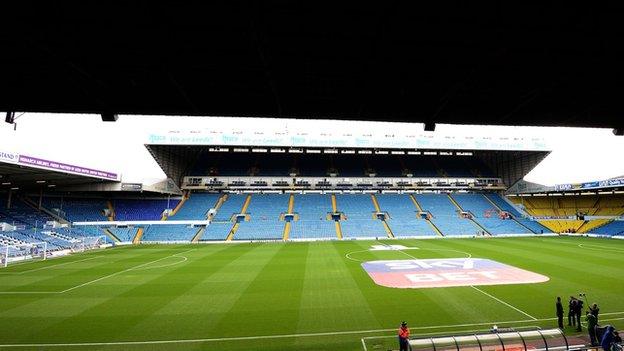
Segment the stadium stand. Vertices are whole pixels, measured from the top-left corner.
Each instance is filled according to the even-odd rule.
[[[380,209],[388,214],[386,221],[395,237],[412,236],[433,236],[437,235],[435,231],[428,221],[419,217],[417,209],[410,199],[409,195],[403,194],[380,194],[375,196],[379,203]]]
[[[591,232],[595,234],[606,235],[624,235],[624,221],[622,220],[615,220],[604,225],[596,228],[591,231]]]
[[[590,216],[620,216],[624,214],[624,196],[617,195],[585,195],[563,196],[551,196],[511,197],[512,201],[525,209],[528,214],[539,218],[538,222],[552,231],[559,233],[594,233],[596,228],[600,228],[612,220],[603,218],[593,219],[577,219],[577,215]]]
[[[520,210],[510,202],[504,199],[501,195],[494,193],[485,194],[487,199],[488,199],[499,209],[508,213],[520,224],[528,229],[532,232],[537,234],[546,233],[550,233],[553,232],[546,227],[535,221],[525,218],[526,215],[520,212]]]
[[[313,194],[308,194],[304,195],[295,195],[294,210],[299,219],[292,222],[290,237],[294,239],[314,238],[319,239],[323,239],[336,238],[336,234],[334,221],[327,218],[329,213],[332,211],[331,199],[329,195]]]
[[[46,222],[54,220],[52,217],[45,213],[37,210],[27,204],[16,198],[13,199],[11,209],[6,209],[6,198],[0,200],[0,221],[1,221],[16,225],[20,225],[28,227],[36,227],[41,228]]]
[[[231,221],[232,217],[236,214],[240,213],[244,203],[246,199],[246,195],[238,194],[227,194],[226,198],[214,217],[214,221]]]
[[[534,216],[574,216],[580,212],[592,216],[596,215],[611,216],[618,216],[624,214],[624,197],[620,195],[579,195],[575,196],[552,196],[510,197],[515,203],[523,205],[527,212]]]
[[[455,207],[447,195],[443,194],[418,194],[414,196],[423,210],[429,212],[432,216],[430,220],[444,235],[476,235],[481,229],[470,220],[465,218],[461,218],[459,209]]]
[[[345,237],[387,237],[382,221],[375,217],[375,210],[370,194],[343,194],[341,195],[336,195],[337,207],[338,211],[344,213],[344,218],[340,222],[342,232]]]
[[[112,200],[115,216],[115,220],[124,221],[149,220],[161,220],[163,213],[166,209],[172,209],[176,207],[180,200],[176,199],[166,200],[168,199],[118,199]]]
[[[285,222],[280,219],[280,214],[287,212],[289,195],[281,194],[253,194],[246,212],[249,216],[247,221],[241,221],[239,226],[234,236],[234,239],[247,240],[270,239],[282,239]]]
[[[202,228],[198,227],[191,227],[183,225],[151,225],[146,227],[143,234],[142,241],[148,242],[153,241],[191,241],[192,237]]]
[[[108,218],[104,215],[104,211],[107,207],[106,200],[100,199],[88,199],[53,197],[44,197],[42,203],[43,207],[65,219],[72,222],[93,221],[102,221]]]
[[[489,234],[517,234],[532,233],[532,232],[511,218],[505,219],[501,218],[499,214],[499,210],[490,202],[486,198],[483,194],[455,194],[450,195],[460,206],[463,210],[468,212],[473,216],[473,220],[482,226]]]
[[[106,229],[122,242],[131,242],[135,236],[137,231],[137,228],[131,227],[111,227]]]
[[[226,239],[231,230],[232,230],[233,224],[232,222],[212,222],[207,226],[205,231],[201,239],[203,241],[211,241],[218,240],[222,241]]]
[[[261,153],[233,153],[203,152],[198,157],[189,174],[191,176],[288,176],[292,175],[305,176],[327,176],[331,174],[347,177],[355,177],[371,175],[395,177],[404,175],[408,173],[414,176],[431,177],[443,176],[448,177],[473,177],[477,176],[490,177],[495,173],[479,159],[471,156],[460,157],[419,155],[413,156],[372,155],[322,154],[318,155],[300,154],[272,154],[268,156]]]
[[[104,210],[109,207],[104,199],[72,197],[45,197],[41,200],[45,211],[37,210],[33,199],[15,198],[10,209],[6,209],[6,200],[0,202],[0,222],[18,225],[16,230],[2,233],[4,241],[15,240],[27,242],[46,241],[51,250],[69,248],[75,241],[106,235],[122,242],[143,241],[176,241],[249,240],[314,239],[371,238],[423,236],[470,236],[485,232],[491,235],[563,232],[591,233],[605,235],[622,235],[624,223],[616,218],[624,213],[624,197],[617,195],[602,195],[513,198],[509,200],[497,193],[467,193],[463,192],[410,194],[383,193],[331,194],[306,193],[292,195],[292,214],[288,215],[291,195],[279,193],[255,193],[251,194],[195,192],[190,194],[169,218],[162,218],[167,205],[167,199],[112,199],[117,220],[207,220],[211,223],[205,227],[192,227],[187,224],[139,225],[134,227],[98,226],[76,226],[69,228],[46,228],[46,222],[54,220],[50,212],[70,221],[105,221]],[[409,171],[409,163],[399,158],[389,157],[385,160],[361,158],[352,162],[345,169],[363,168],[366,173],[395,167],[403,172]],[[430,165],[422,168],[431,171],[458,174],[467,167],[456,169],[442,161],[430,158]],[[287,168],[277,162],[263,170],[270,173]],[[327,167],[347,162],[346,158],[336,157],[328,160]],[[578,212],[599,218],[587,220],[575,219]],[[176,207],[180,200],[171,200],[168,207]],[[136,233],[139,228],[144,228],[142,237]],[[211,216],[207,215],[210,208],[216,212]],[[332,198],[335,198],[336,210],[333,209]]]
[[[199,193],[193,193],[184,203],[176,213],[169,217],[169,219],[178,220],[206,220],[208,216],[208,211],[212,208],[214,208],[220,196],[219,194]]]

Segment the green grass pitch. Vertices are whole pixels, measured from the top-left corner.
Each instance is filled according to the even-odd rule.
[[[547,283],[479,287],[481,291],[468,287],[421,289],[394,289],[377,286],[360,266],[360,261],[380,259],[411,259],[399,251],[367,251],[375,241],[312,242],[308,243],[249,243],[204,245],[144,245],[89,252],[59,259],[22,264],[0,269],[0,350],[348,350],[363,350],[363,344],[394,343],[395,329],[401,320],[408,320],[413,334],[488,329],[491,325],[556,327],[554,304],[556,295],[562,296],[565,304],[568,296],[586,292],[590,303],[599,302],[602,314],[602,323],[621,324],[624,317],[624,241],[570,237],[550,238],[533,237],[496,239],[406,240],[385,242],[421,248],[408,252],[419,258],[462,257],[467,252],[474,257],[487,258],[548,276]]]

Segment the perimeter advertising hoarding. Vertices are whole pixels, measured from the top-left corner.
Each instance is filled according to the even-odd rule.
[[[119,180],[119,175],[116,173],[68,164],[39,158],[10,152],[0,151],[0,162],[7,163],[25,165],[25,166],[78,175],[110,180]]]

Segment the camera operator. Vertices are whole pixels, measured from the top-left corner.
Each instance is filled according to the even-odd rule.
[[[597,304],[595,303],[593,303],[589,308],[589,312],[593,315],[595,316],[597,322],[598,322],[599,308]]]
[[[591,346],[596,346],[598,343],[598,339],[596,333],[597,320],[595,316],[587,310],[585,320],[586,320]]]

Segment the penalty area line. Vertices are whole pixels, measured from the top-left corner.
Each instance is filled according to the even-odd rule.
[[[83,287],[97,282],[114,276],[146,266],[169,258],[195,250],[196,249],[191,249],[186,251],[179,253],[174,254],[151,261],[120,271],[92,280],[75,286],[64,290],[59,292],[61,294]]]
[[[182,256],[177,256],[197,249],[191,249],[186,251],[174,254],[164,257],[148,262],[131,267],[127,269],[110,274],[87,282],[77,285],[61,291],[0,291],[0,295],[25,294],[61,294],[95,283],[111,277],[143,267],[173,257],[184,257]],[[185,262],[186,260],[179,262],[180,263]]]

